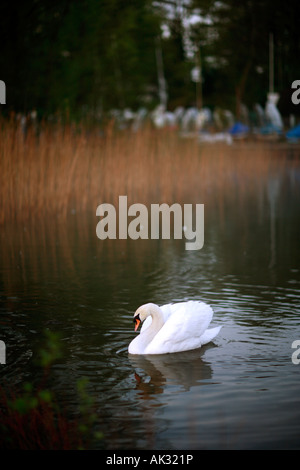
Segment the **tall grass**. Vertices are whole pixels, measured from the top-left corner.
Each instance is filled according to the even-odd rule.
[[[103,202],[117,203],[119,195],[128,195],[128,203],[180,202],[185,203],[192,201],[221,204],[225,196],[237,191],[240,197],[245,189],[257,190],[257,182],[269,174],[276,165],[284,166],[286,154],[265,145],[250,146],[246,145],[232,146],[200,146],[196,139],[181,139],[176,132],[170,130],[158,131],[148,126],[136,133],[130,131],[116,132],[111,123],[103,133],[98,129],[88,130],[69,125],[63,126],[57,125],[41,124],[38,134],[34,128],[29,129],[25,135],[15,123],[3,121],[0,126],[0,225],[9,220],[21,220],[54,214],[64,216],[71,212],[90,211],[95,214],[96,207]]]

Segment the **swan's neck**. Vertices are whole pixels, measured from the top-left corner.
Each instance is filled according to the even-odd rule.
[[[144,306],[144,319],[151,315],[152,319],[151,324],[138,335],[132,341],[129,346],[129,352],[133,354],[143,354],[147,347],[151,342],[164,324],[164,318],[163,314],[161,310],[157,305],[153,304],[148,304]]]
[[[151,328],[154,332],[155,330],[155,334],[161,329],[164,324],[164,319],[163,314],[161,310],[158,306],[154,304],[150,304],[148,312],[148,316],[151,315],[152,317],[152,322],[149,328]]]
[[[152,317],[152,321],[149,327],[144,331],[140,333],[141,340],[145,343],[143,344],[149,344],[162,327],[164,324],[164,319],[163,314],[161,310],[157,305],[153,304],[150,304],[146,307],[148,307],[147,316],[151,316]]]

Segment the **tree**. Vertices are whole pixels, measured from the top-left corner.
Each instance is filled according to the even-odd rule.
[[[211,20],[206,26],[204,45],[209,51],[210,56],[214,57],[217,73],[226,77],[225,86],[220,92],[235,96],[235,109],[238,118],[242,101],[251,104],[261,101],[265,101],[268,90],[269,66],[269,35],[273,32],[275,55],[275,90],[280,91],[290,84],[299,72],[300,34],[298,26],[298,20],[300,12],[300,3],[296,0],[286,2],[266,0],[246,0],[242,3],[238,0],[225,0],[218,2],[211,0],[194,0],[192,5],[193,9],[199,11],[203,18]],[[194,28],[194,36],[197,41],[197,28]]]
[[[291,82],[300,77],[300,30],[297,23],[300,13],[300,2],[296,0],[244,0],[159,0],[73,0],[24,0],[20,3],[0,2],[0,36],[2,48],[0,58],[0,79],[6,83],[7,104],[0,109],[27,112],[35,108],[42,115],[62,113],[73,118],[81,118],[85,115],[96,116],[113,108],[138,107],[143,104],[145,96],[151,94],[151,107],[158,101],[157,48],[159,36],[165,77],[168,85],[169,105],[172,109],[178,105],[188,106],[195,101],[195,87],[190,78],[190,72],[195,63],[195,55],[200,47],[202,67],[204,104],[227,106],[236,110],[237,118],[240,113],[241,103],[251,104],[265,101],[269,85],[268,46],[270,32],[274,38],[275,64],[275,91],[287,90],[287,101],[291,102],[289,92]],[[163,27],[169,34],[162,34]],[[193,21],[198,14],[199,22]]]
[[[79,1],[26,0],[16,6],[13,2],[3,2],[0,7],[0,16],[1,42],[4,48],[0,60],[1,79],[7,84],[8,107],[24,112],[37,108],[41,114],[54,113],[59,110],[66,110],[73,116],[81,116],[84,110],[93,111],[109,109],[113,107],[137,106],[149,86],[156,84],[155,65],[155,39],[159,31],[159,20],[149,0],[112,0],[106,1],[91,0]]]

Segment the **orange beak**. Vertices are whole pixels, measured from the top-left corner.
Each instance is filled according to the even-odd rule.
[[[136,317],[135,315],[133,322],[134,320],[135,328],[135,332],[136,332],[141,322],[140,317],[139,319],[139,315],[137,315]]]
[[[136,319],[135,322],[135,332],[136,332],[141,322],[140,319]]]

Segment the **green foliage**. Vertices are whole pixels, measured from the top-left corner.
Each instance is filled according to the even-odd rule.
[[[62,354],[61,350],[60,335],[49,330],[46,330],[44,334],[44,347],[39,350],[37,364],[45,369],[49,368],[56,360],[60,358]]]
[[[78,424],[78,428],[84,439],[88,440],[92,438],[93,441],[98,442],[103,439],[104,435],[103,433],[99,431],[93,430],[95,426],[97,420],[97,416],[94,410],[94,401],[92,395],[89,393],[88,388],[89,383],[87,378],[84,377],[77,381],[77,390],[79,398],[79,405],[80,419]]]
[[[156,80],[155,65],[154,40],[159,31],[159,22],[151,8],[149,0],[114,0],[104,1],[92,0],[68,2],[64,1],[24,0],[18,8],[12,3],[2,3],[0,7],[0,34],[3,52],[0,58],[1,79],[8,84],[8,106],[18,110],[37,108],[41,115],[61,111],[82,117],[87,110],[96,114],[99,110],[138,104],[137,97],[143,94],[149,84]]]
[[[40,352],[38,364],[45,370],[44,378],[40,387],[28,382],[24,383],[22,391],[18,394],[9,394],[0,387],[0,449],[22,449],[26,450],[43,449],[53,450],[82,449],[91,448],[102,440],[104,436],[102,432],[95,430],[97,418],[94,408],[94,401],[88,390],[88,382],[84,377],[77,382],[78,402],[78,418],[72,418],[62,413],[53,392],[46,387],[45,379],[49,374],[49,369],[61,355],[59,344],[59,335],[47,330],[44,347]]]
[[[204,104],[230,105],[233,98],[251,103],[265,100],[268,89],[268,42],[270,32],[274,34],[275,60],[275,89],[281,91],[288,87],[299,74],[300,30],[298,26],[300,3],[296,0],[285,2],[278,0],[226,0],[219,2],[212,0],[194,0],[178,2],[166,0],[89,0],[69,2],[65,0],[24,0],[20,3],[0,2],[0,32],[1,46],[0,65],[1,79],[7,84],[7,104],[3,112],[11,110],[26,112],[36,108],[40,116],[58,113],[60,117],[80,119],[90,116],[98,117],[112,108],[136,107],[143,105],[153,107],[158,100],[158,85],[156,55],[157,36],[161,36],[165,76],[168,85],[169,107],[194,104],[194,86],[190,78],[190,70],[195,65],[193,51],[201,47]],[[186,20],[195,14],[201,14],[202,21],[187,29]],[[168,38],[162,35],[162,27],[168,27],[169,33]]]
[[[38,399],[37,397],[32,395],[32,390],[33,388],[31,384],[27,383],[26,383],[23,388],[23,395],[17,397],[14,401],[10,402],[10,405],[11,409],[16,411],[22,415],[27,413],[38,406]]]
[[[269,35],[273,33],[274,43],[274,83],[275,91],[282,92],[290,88],[292,81],[299,75],[300,69],[298,60],[300,49],[300,33],[298,22],[300,11],[300,3],[296,0],[285,2],[278,0],[249,0],[242,2],[235,0],[225,0],[218,2],[211,0],[193,0],[193,8],[199,9],[204,17],[212,21],[203,28],[193,28],[193,40],[202,46],[204,57],[204,79],[209,72],[209,86],[214,88],[215,100],[220,103],[220,96],[226,97],[228,104],[233,96],[238,103],[243,102],[250,106],[257,102],[264,104],[269,90]],[[204,85],[204,96],[207,91],[206,79]]]

